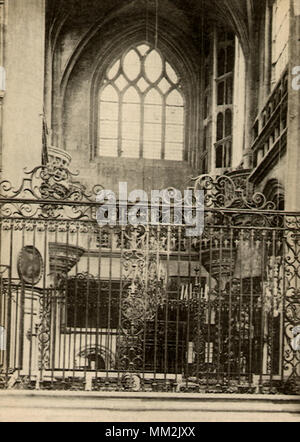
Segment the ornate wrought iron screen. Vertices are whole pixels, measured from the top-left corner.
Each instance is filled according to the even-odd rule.
[[[184,225],[99,226],[96,221],[97,204],[95,198],[99,185],[90,194],[73,178],[68,170],[58,165],[40,166],[26,175],[20,189],[14,190],[6,180],[1,186],[1,235],[0,324],[6,333],[6,345],[0,351],[1,376],[0,385],[5,388],[56,388],[71,389],[167,391],[296,392],[300,363],[295,337],[295,328],[300,322],[299,269],[299,230],[300,214],[279,212],[259,194],[252,193],[245,185],[226,176],[215,179],[207,176],[197,177],[193,188],[205,190],[205,228],[202,237],[187,237]]]

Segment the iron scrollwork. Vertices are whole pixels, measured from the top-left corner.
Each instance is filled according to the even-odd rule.
[[[25,176],[19,188],[15,189],[9,181],[5,180],[0,183],[0,202],[3,216],[9,217],[13,216],[22,218],[59,219],[65,218],[66,219],[74,220],[95,218],[96,202],[96,197],[99,191],[104,188],[100,185],[95,185],[90,193],[84,185],[74,179],[79,173],[73,173],[64,165],[48,163],[47,165],[38,166],[29,171],[25,171]]]
[[[272,376],[271,354],[273,326],[274,318],[280,318],[283,336],[282,375],[292,383],[299,375],[300,362],[299,355],[292,347],[293,330],[300,322],[300,295],[297,289],[300,275],[299,240],[300,217],[288,215],[275,211],[274,203],[267,201],[263,194],[255,193],[245,178],[238,180],[226,175],[216,178],[204,175],[194,179],[194,190],[205,190],[205,229],[201,238],[189,240],[185,237],[183,225],[166,226],[162,225],[109,227],[99,228],[96,223],[95,213],[97,209],[96,194],[103,186],[96,186],[90,191],[74,179],[75,175],[62,165],[48,164],[27,172],[20,189],[15,190],[7,180],[0,183],[0,198],[2,231],[35,233],[52,235],[52,241],[48,240],[50,271],[57,272],[65,264],[65,272],[59,273],[62,279],[54,281],[55,290],[63,291],[68,273],[80,257],[91,252],[98,256],[114,256],[120,258],[120,273],[119,308],[117,345],[114,371],[119,370],[125,373],[121,381],[123,389],[134,390],[142,388],[141,375],[145,361],[145,337],[147,323],[154,323],[159,309],[167,311],[172,302],[177,309],[177,302],[192,314],[194,328],[191,339],[194,346],[193,376],[197,378],[196,388],[208,372],[216,379],[220,372],[227,374],[239,370],[241,375],[246,375],[251,364],[255,362],[249,355],[250,344],[257,349],[257,314],[263,322],[262,346],[266,360],[264,374]],[[167,290],[168,282],[162,262],[172,257],[199,261],[215,284],[200,298],[195,285],[192,300],[168,299]],[[40,359],[39,364],[41,370],[50,368],[51,308],[51,296],[44,287],[46,294],[39,297],[40,307],[37,335]],[[98,293],[98,281],[92,282],[92,275],[85,275],[88,296],[85,300],[91,301],[90,311],[101,303],[91,289]],[[91,240],[84,249],[74,244],[85,233]],[[61,260],[58,255],[58,245],[55,236],[68,237],[67,243],[60,244]],[[158,342],[165,329],[156,331]],[[74,284],[81,284],[81,278],[77,274]],[[210,342],[206,336],[209,326],[211,330]],[[180,282],[176,281],[175,292],[180,290]],[[161,328],[166,327],[164,322],[155,321]],[[69,292],[66,304],[71,304],[72,299]],[[101,281],[103,293],[109,291]],[[73,235],[73,246],[69,242]],[[181,375],[189,375],[188,370]],[[240,337],[244,334],[242,345]]]
[[[39,366],[40,370],[49,369],[50,361],[50,345],[51,323],[51,298],[48,292],[39,297],[40,308],[39,313],[39,322],[37,328],[37,334],[39,354]]]
[[[123,296],[121,304],[121,335],[118,342],[119,364],[120,368],[131,372],[141,370],[143,363],[143,348],[144,330],[146,321],[153,320],[158,307],[164,300],[164,283],[165,277],[157,259],[157,254],[147,251],[147,244],[149,240],[149,230],[142,226],[138,228],[128,227],[124,233],[131,246],[131,250],[124,250],[122,258],[122,265],[124,273],[122,281],[123,287]]]

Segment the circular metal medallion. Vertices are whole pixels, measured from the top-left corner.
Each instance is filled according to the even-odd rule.
[[[17,268],[20,279],[29,284],[33,285],[37,284],[40,280],[42,276],[43,270],[43,262],[42,257],[39,251],[33,246],[26,246],[21,249],[18,257],[18,261]]]

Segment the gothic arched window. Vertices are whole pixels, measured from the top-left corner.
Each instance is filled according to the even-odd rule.
[[[98,103],[98,155],[103,156],[175,160],[184,160],[184,136],[185,104],[180,78],[171,65],[157,49],[143,43],[130,48],[118,59],[113,62],[107,69],[99,90]]]

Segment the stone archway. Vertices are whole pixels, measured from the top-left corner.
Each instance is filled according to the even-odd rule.
[[[76,366],[80,367],[84,366],[88,369],[101,371],[102,370],[112,369],[115,364],[115,358],[113,354],[110,350],[103,346],[95,347],[97,346],[92,346],[88,347],[82,347],[78,353],[77,351],[76,360]]]
[[[283,185],[280,183],[278,179],[272,178],[273,179],[269,179],[265,186],[263,190],[263,193],[268,201],[272,201],[275,205],[278,210],[284,210],[285,200],[285,193]]]

